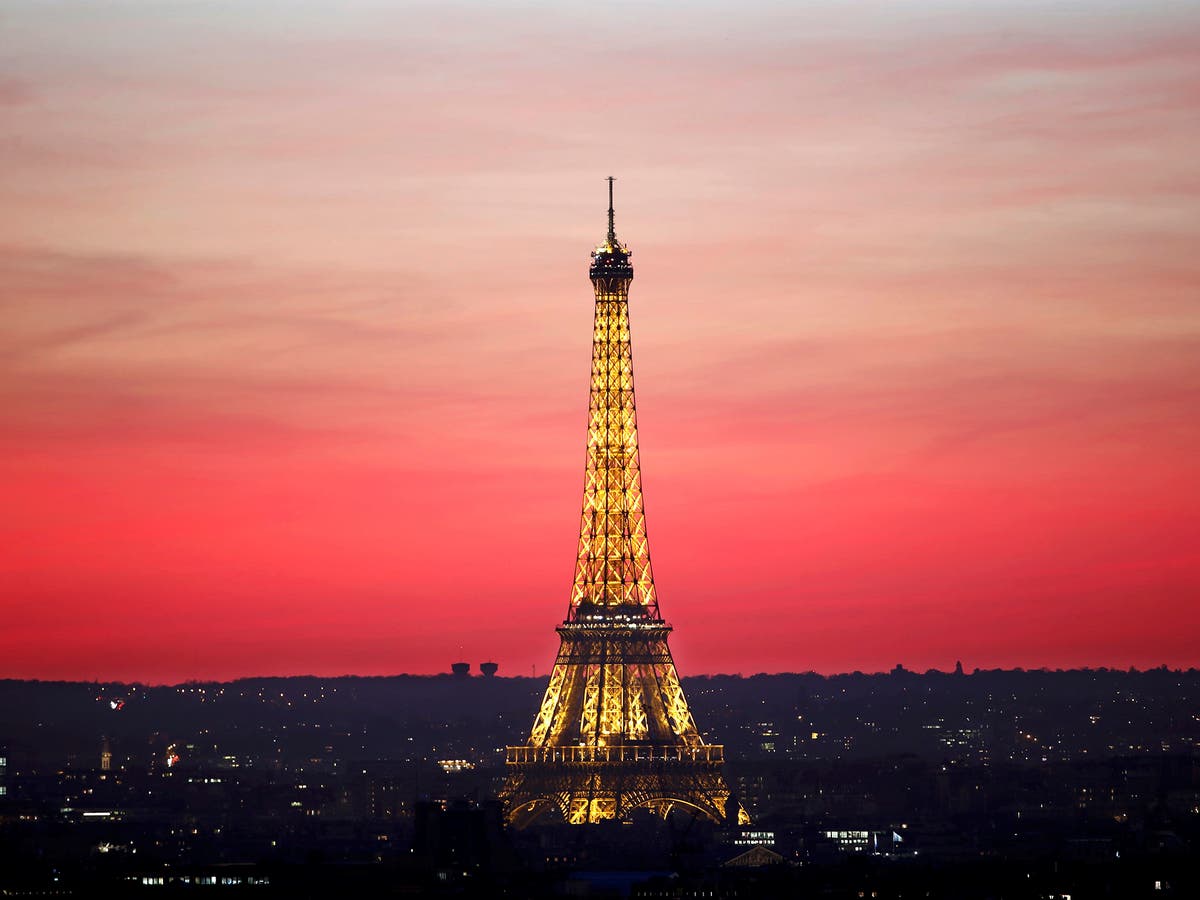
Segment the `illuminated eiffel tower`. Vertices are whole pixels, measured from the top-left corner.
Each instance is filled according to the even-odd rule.
[[[719,821],[725,818],[730,793],[721,775],[723,746],[705,744],[693,721],[666,641],[672,628],[660,616],[649,556],[641,485],[627,292],[633,276],[629,249],[616,238],[610,177],[607,236],[592,253],[590,276],[596,293],[585,485],[576,570],[567,618],[557,629],[562,641],[548,687],[526,745],[507,748],[508,779],[503,793],[509,822],[521,828],[545,814],[575,824],[627,818],[633,810],[646,807],[665,817],[675,808]],[[734,800],[729,811],[748,821]]]

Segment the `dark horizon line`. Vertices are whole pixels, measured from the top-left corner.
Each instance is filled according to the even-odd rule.
[[[348,673],[333,675],[298,674],[241,676],[229,679],[191,679],[175,682],[153,682],[94,679],[40,678],[0,676],[0,684],[9,683],[114,686],[148,688],[165,688],[202,685],[229,685],[254,681],[319,680],[328,681],[349,680],[425,679],[468,680],[487,681],[492,679],[542,681],[549,679],[549,673],[534,675],[516,674],[485,676],[478,672],[461,675],[446,671],[434,673],[399,673],[367,675]],[[785,677],[814,677],[828,680],[855,677],[884,677],[902,674],[922,676],[957,676],[957,670],[930,668],[924,670],[910,669],[898,664],[895,668],[887,670],[838,672],[826,674],[815,670],[758,672],[747,675],[741,672],[723,672],[680,675],[681,680],[721,678],[741,679]],[[1196,666],[1173,668],[1164,663],[1157,666],[1142,668],[1137,667],[1089,666],[1066,668],[1045,666],[1034,668],[1017,666],[1006,668],[963,667],[962,678],[975,674],[1075,674],[1090,673],[1145,674],[1149,673],[1194,674],[1200,672]]]

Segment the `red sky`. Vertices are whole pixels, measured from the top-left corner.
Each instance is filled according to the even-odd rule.
[[[591,318],[588,251],[604,232],[604,176],[617,175],[618,234],[634,248],[633,327],[649,531],[662,607],[682,673],[953,667],[1200,664],[1200,260],[1200,5],[1028,2],[608,4],[274,4],[23,3],[0,11],[0,496],[0,676],[168,681],[261,674],[438,672],[457,659],[496,659],[507,674],[548,671],[568,600],[583,472]]]

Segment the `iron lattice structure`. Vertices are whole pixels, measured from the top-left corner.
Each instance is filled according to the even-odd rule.
[[[577,562],[567,618],[557,629],[562,641],[543,701],[526,745],[507,748],[508,779],[503,793],[509,822],[521,828],[545,813],[555,813],[568,823],[581,824],[626,816],[644,806],[664,816],[677,807],[720,821],[725,817],[730,794],[721,774],[723,747],[704,743],[689,709],[666,641],[672,628],[660,616],[648,548],[640,472],[627,290],[633,277],[629,249],[616,239],[610,177],[607,237],[592,253],[590,276],[596,294],[585,484]]]

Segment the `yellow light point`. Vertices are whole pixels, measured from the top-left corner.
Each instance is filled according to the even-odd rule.
[[[649,552],[641,480],[628,299],[633,272],[628,248],[616,239],[610,178],[608,234],[593,252],[590,272],[595,302],[585,475],[577,558],[566,620],[559,626],[560,650],[527,744],[507,748],[508,780],[502,793],[508,821],[521,828],[546,813],[575,825],[628,816],[637,808],[648,808],[664,817],[677,809],[721,822],[730,793],[721,775],[723,747],[705,744],[693,720],[666,642],[671,628],[660,616]],[[745,810],[737,807],[738,821],[749,822]]]

